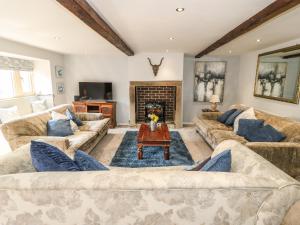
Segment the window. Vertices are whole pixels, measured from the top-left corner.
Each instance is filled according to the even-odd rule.
[[[18,97],[30,95],[34,95],[34,89],[32,84],[32,80],[33,72],[31,71],[24,71],[4,70],[0,70],[0,99]]]

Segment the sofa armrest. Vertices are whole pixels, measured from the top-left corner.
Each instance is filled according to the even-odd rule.
[[[65,137],[61,137],[43,136],[19,136],[16,140],[16,146],[18,146],[18,148],[14,150],[17,150],[23,147],[22,146],[27,144],[31,142],[33,140],[37,140],[42,141],[49,144],[54,146],[64,151],[66,151],[69,149],[70,145],[69,140]]]
[[[85,121],[92,121],[99,120],[103,119],[103,114],[101,113],[76,113],[76,114],[79,118],[80,120]]]
[[[199,114],[198,118],[200,119],[213,120],[217,120],[217,117],[223,114],[221,113],[223,112],[202,112],[202,114]]]
[[[249,142],[245,145],[255,152],[271,162],[272,163],[287,173],[292,176],[296,176],[300,174],[300,143],[286,142]]]

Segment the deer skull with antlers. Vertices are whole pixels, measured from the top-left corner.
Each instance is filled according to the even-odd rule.
[[[163,56],[160,62],[160,64],[154,65],[152,63],[150,58],[148,58],[149,62],[152,67],[152,69],[155,77],[157,75],[159,68],[161,65],[164,58]]]

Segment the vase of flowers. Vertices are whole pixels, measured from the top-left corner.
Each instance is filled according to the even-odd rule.
[[[150,129],[152,132],[156,130],[157,126],[157,121],[158,123],[159,117],[157,115],[153,114],[149,114],[148,116],[150,119]]]

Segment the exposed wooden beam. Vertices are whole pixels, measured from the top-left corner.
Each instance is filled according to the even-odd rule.
[[[120,36],[113,31],[113,30],[101,17],[88,3],[86,0],[55,0],[58,2],[74,14],[81,20],[91,28],[112,44],[127,55],[130,56],[134,55],[134,53],[126,43],[122,40]]]
[[[276,0],[255,15],[250,18],[238,26],[218,40],[204,50],[200,52],[200,53],[196,55],[196,58],[199,58],[205,55],[226,44],[240,36],[252,30],[271,19],[284,12],[300,4],[300,0]]]

